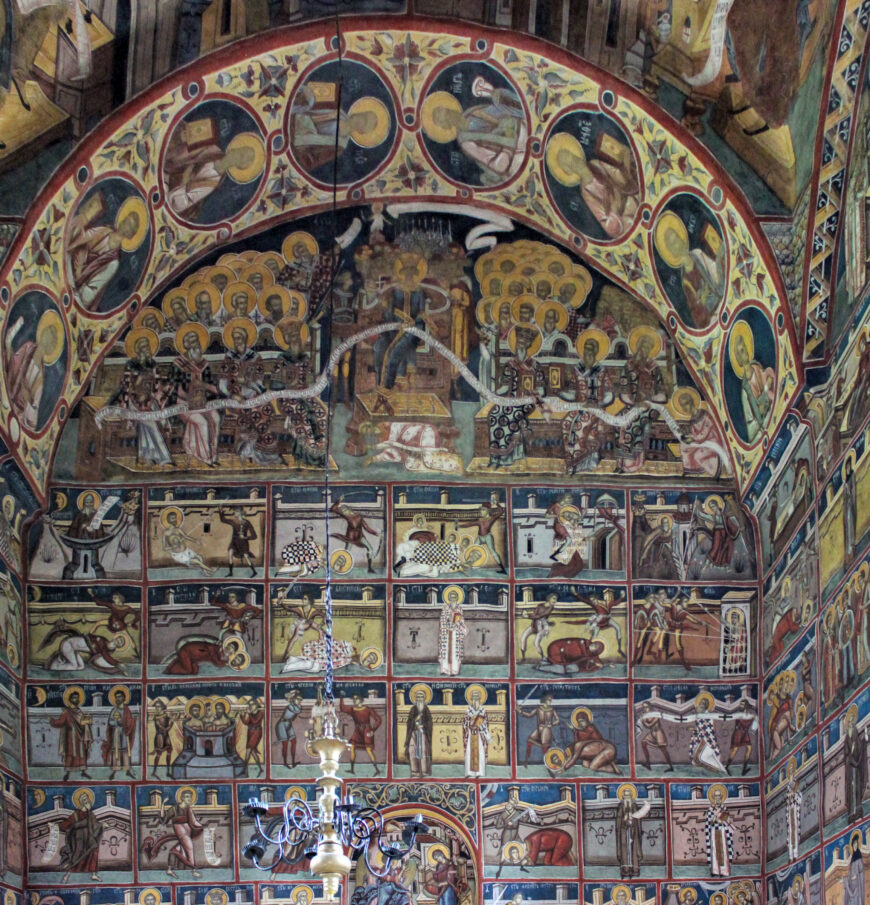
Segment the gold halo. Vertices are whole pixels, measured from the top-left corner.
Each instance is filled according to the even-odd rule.
[[[170,304],[177,298],[181,300],[184,305],[186,310],[190,310],[188,306],[188,287],[178,287],[171,290],[164,295],[161,304],[161,308],[166,317],[175,317]],[[190,285],[195,285],[192,281]]]
[[[544,757],[544,762],[548,769],[555,772],[561,770],[566,762],[567,758],[563,750],[559,748],[549,748]]]
[[[556,298],[559,298],[561,288],[566,285],[577,285],[577,290],[574,295],[568,303],[572,308],[577,309],[584,303],[588,295],[592,285],[592,279],[587,270],[583,268],[584,273],[587,275],[588,279],[586,279],[575,272],[562,277],[557,280],[553,287],[553,293]]]
[[[853,705],[849,707],[845,714],[844,725],[848,724],[850,720],[854,720],[857,724],[858,716],[858,709],[857,704],[853,704]]]
[[[330,568],[339,574],[343,575],[349,573],[353,567],[353,558],[349,551],[345,550],[334,550],[330,556]]]
[[[186,351],[183,344],[185,338],[190,332],[195,332],[199,338],[202,351],[205,352],[210,343],[210,339],[208,331],[202,324],[195,322],[189,322],[184,324],[176,330],[175,337],[175,345],[178,352],[183,355]]]
[[[434,866],[434,857],[435,852],[439,851],[443,853],[446,859],[450,859],[450,850],[446,844],[438,842],[439,843],[434,843],[428,847],[426,856],[428,864]]]
[[[285,802],[295,797],[303,801],[307,801],[307,794],[305,789],[300,786],[290,786],[285,792]]]
[[[565,276],[571,274],[573,269],[573,264],[570,258],[564,253],[560,251],[555,251],[547,257],[544,263],[543,270],[547,271],[556,280],[561,279]],[[552,264],[559,264],[563,272],[558,275],[552,268]]]
[[[360,662],[369,669],[374,670],[379,668],[383,664],[384,658],[383,653],[375,647],[370,647],[363,650],[360,655]],[[374,664],[370,666],[364,664],[364,661],[374,653],[376,659]]]
[[[390,127],[390,117],[387,107],[378,99],[370,96],[360,98],[353,103],[347,113],[348,117],[361,113],[374,113],[376,119],[374,128],[367,132],[352,129],[350,133],[352,140],[361,147],[372,148],[381,145],[387,138]]]
[[[696,709],[702,700],[708,702],[708,712],[714,709],[715,705],[715,700],[712,694],[709,692],[704,691],[695,696],[694,701]]]
[[[258,134],[250,132],[236,134],[227,146],[226,153],[243,148],[250,148],[253,153],[251,163],[245,167],[232,166],[227,169],[227,173],[234,182],[244,184],[252,182],[262,174],[265,166],[266,151],[262,138]]]
[[[739,320],[732,328],[728,341],[728,348],[729,356],[732,368],[735,374],[739,379],[743,379],[743,367],[736,361],[735,347],[737,338],[742,337],[745,344],[750,362],[754,359],[754,337],[750,326],[746,320]]]
[[[465,600],[465,591],[461,586],[455,585],[450,585],[445,587],[442,593],[442,598],[445,602],[453,604],[454,603],[462,604]],[[454,600],[448,600],[451,596],[457,598]]]
[[[566,151],[585,162],[586,156],[578,139],[566,132],[562,132],[552,136],[548,142],[545,155],[547,167],[550,172],[557,181],[566,186],[571,187],[578,185],[582,179],[579,175],[568,171],[559,163],[558,156],[561,151]]]
[[[120,641],[120,645],[114,649],[117,655],[125,653],[132,647],[133,643],[129,635],[124,631],[117,633],[113,633],[112,639],[117,642]]]
[[[159,338],[155,332],[149,328],[141,327],[134,327],[127,335],[125,339],[125,351],[127,355],[131,359],[135,357],[135,347],[139,340],[143,338],[147,339],[151,355],[154,356],[159,348]]]
[[[284,317],[276,326],[273,334],[275,342],[281,349],[288,349],[288,344],[283,337],[283,331],[294,324],[298,324],[301,344],[304,346],[308,344],[310,333],[308,326],[296,318]]]
[[[236,272],[232,267],[222,264],[216,264],[209,267],[203,268],[196,277],[195,283],[204,282],[208,283],[217,287],[214,282],[215,276],[225,276],[227,285],[237,280],[238,276]]]
[[[217,314],[221,306],[221,294],[215,285],[209,282],[198,282],[190,284],[187,293],[187,306],[188,310],[191,314],[195,314],[196,310],[196,300],[197,296],[204,292],[209,296],[212,315]]]
[[[168,515],[174,511],[178,516],[178,525],[180,526],[184,520],[184,513],[179,507],[171,506],[163,510],[160,515],[160,521],[162,526],[169,529]]]
[[[175,798],[177,803],[180,804],[184,793],[188,791],[191,793],[192,797],[191,804],[195,804],[198,797],[196,789],[192,786],[186,785],[181,787],[177,790]]]
[[[526,845],[522,842],[515,841],[506,843],[502,851],[502,860],[508,862],[511,860],[511,855],[514,851],[518,852],[520,861],[526,857]]]
[[[802,874],[796,874],[792,882],[792,889],[795,890],[798,888],[802,888],[804,884],[804,880]]]
[[[251,286],[249,275],[259,274],[263,279],[263,288],[271,287],[274,283],[274,273],[264,264],[255,262],[249,264],[241,270],[239,277],[240,281],[248,282]]]
[[[795,757],[791,757],[788,761],[786,767],[786,775],[789,779],[793,778],[797,771],[797,762]]]
[[[716,783],[711,785],[707,793],[708,800],[713,804],[713,796],[716,790],[721,790],[723,803],[728,797],[728,792],[726,786],[721,783]]]
[[[694,399],[696,409],[700,408],[701,402],[701,398],[699,393],[694,387],[688,386],[677,386],[673,392],[670,405],[671,409],[678,418],[688,419],[689,415],[685,407],[680,403],[680,399],[688,394]]]
[[[225,268],[231,270],[235,278],[240,270],[246,266],[247,262],[240,254],[234,253],[226,253],[219,257],[215,266]]]
[[[571,724],[577,729],[577,722],[581,715],[586,717],[587,720],[590,724],[594,722],[591,711],[585,707],[576,707],[571,715]]]
[[[494,271],[484,276],[480,282],[481,290],[483,296],[500,296],[503,294],[502,289],[502,284],[508,279],[505,275],[497,271]],[[493,284],[497,283],[497,291]]]
[[[488,275],[493,272],[497,258],[495,252],[490,252],[481,256],[474,264],[474,274],[478,281],[478,283],[482,283],[483,279]]]
[[[241,672],[245,670],[250,666],[251,660],[250,654],[245,650],[240,650],[230,656],[230,666],[234,671]],[[242,661],[241,665],[235,665],[234,660],[241,653]]]
[[[621,801],[623,798],[625,791],[630,791],[631,795],[629,796],[633,799],[637,799],[637,787],[632,783],[622,783],[617,790],[617,799]]]
[[[232,305],[233,295],[239,293],[244,293],[247,299],[246,314],[250,314],[256,305],[257,293],[253,286],[246,282],[241,280],[236,281],[228,284],[225,289],[223,295],[226,310],[229,311]]]
[[[290,262],[295,260],[293,253],[294,246],[301,242],[312,256],[317,257],[319,254],[319,246],[313,235],[304,231],[296,231],[286,236],[282,243],[281,251],[285,261]]]
[[[73,685],[66,688],[63,693],[62,698],[64,705],[68,707],[70,706],[69,701],[69,697],[73,692],[77,692],[80,696],[81,699],[80,704],[84,704],[85,698],[86,696],[83,688],[78,685]]]
[[[507,275],[501,274],[501,291],[502,295],[510,299],[523,295],[534,295],[535,299],[540,302],[537,296],[532,292],[533,286],[530,278],[519,274],[509,274]]]
[[[216,887],[209,890],[206,894],[204,898],[207,905],[211,905],[211,897],[216,893],[220,893],[220,901],[221,905],[227,905],[228,899],[228,895],[225,890],[218,887]]]
[[[849,845],[851,849],[853,843],[856,838],[859,840],[859,844],[863,844],[863,839],[861,829],[854,831],[850,836],[850,840]]]
[[[436,143],[447,143],[456,139],[458,129],[454,126],[445,126],[437,124],[434,119],[435,109],[444,108],[462,114],[462,107],[458,98],[446,91],[436,91],[428,95],[421,106],[420,117],[424,135]]]
[[[139,905],[145,905],[145,901],[148,895],[154,896],[155,901],[155,905],[161,905],[162,899],[162,895],[159,889],[152,887],[151,888],[147,888],[141,891],[138,898]]]
[[[232,333],[237,329],[243,329],[246,335],[247,345],[250,349],[255,343],[257,338],[257,328],[249,317],[233,317],[225,325],[223,331],[223,341],[226,348],[231,350],[233,347]]]
[[[279,272],[282,270],[286,263],[281,254],[275,251],[259,252],[254,262],[265,266],[272,272],[268,262],[273,262],[276,266]]]
[[[463,552],[463,561],[474,567],[481,567],[483,563],[487,561],[488,555],[486,548],[479,544],[473,544]]]
[[[412,703],[416,695],[416,694],[422,692],[424,696],[424,700],[426,704],[431,703],[433,695],[432,689],[429,685],[422,683],[414,684],[409,691],[409,699]]]
[[[540,350],[543,341],[543,337],[536,325],[514,325],[511,329],[508,335],[508,345],[513,352],[516,352],[517,340],[517,330],[527,330],[534,333],[533,338],[528,348],[528,356],[534,356]]]
[[[161,332],[165,326],[165,318],[163,313],[160,309],[153,306],[145,306],[138,312],[133,321],[133,327],[137,328],[143,326],[144,319],[149,315],[153,315],[159,322]],[[186,306],[186,295],[179,293],[179,297],[183,298]]]
[[[642,337],[646,336],[651,338],[653,342],[653,348],[649,355],[649,359],[654,359],[658,356],[662,349],[662,338],[658,331],[651,327],[647,326],[641,326],[633,329],[629,335],[628,344],[632,355],[636,354],[637,348]]]
[[[83,510],[84,499],[88,496],[92,496],[95,500],[95,508],[98,509],[102,502],[101,495],[95,490],[84,490],[78,494],[76,501],[76,505],[79,510]]]
[[[537,284],[542,281],[546,283],[548,288],[547,299],[552,298],[556,278],[548,271],[537,271],[530,276],[532,287],[532,292],[539,300],[541,296],[537,295]]]
[[[598,344],[598,351],[596,354],[595,362],[597,363],[603,360],[609,354],[610,348],[610,340],[605,332],[597,328],[587,328],[578,335],[575,344],[576,350],[582,359],[585,343],[589,339],[594,339]]]
[[[664,240],[666,232],[673,231],[677,233],[687,253],[689,249],[689,242],[687,229],[681,218],[674,211],[665,211],[660,217],[655,227],[654,234],[655,249],[667,266],[675,269],[681,266],[682,257],[676,257],[667,247]]]
[[[150,225],[146,203],[140,196],[134,195],[126,199],[118,209],[115,220],[115,230],[128,215],[133,214],[137,215],[139,225],[135,234],[129,238],[125,237],[121,239],[121,247],[124,252],[131,253],[137,250],[142,244],[148,232]]]
[[[115,685],[110,689],[108,697],[110,702],[113,702],[115,695],[119,692],[123,693],[124,697],[124,705],[129,704],[131,699],[131,693],[129,688],[124,685]]]
[[[545,314],[551,310],[555,310],[557,314],[557,330],[560,334],[566,329],[568,322],[568,313],[564,307],[558,302],[546,302],[538,307],[535,313],[535,319],[539,326],[543,329]]]
[[[312,888],[307,885],[301,885],[294,888],[291,894],[291,899],[294,904],[298,903],[299,897],[303,891],[307,891],[309,895],[309,905],[315,900],[316,896]]]
[[[703,506],[708,513],[712,513],[713,503],[717,504],[719,511],[724,510],[724,500],[719,494],[710,494],[705,500]]]
[[[679,898],[680,903],[689,900],[693,903],[697,901],[697,893],[695,889],[691,887],[686,887],[680,891]]]
[[[55,334],[55,340],[53,344],[45,353],[43,357],[43,365],[50,366],[57,362],[63,352],[65,344],[65,334],[62,319],[59,312],[53,308],[48,308],[41,315],[36,328],[36,335],[37,339],[44,332],[50,328],[54,328]]]
[[[515,298],[511,304],[511,311],[513,320],[515,324],[524,323],[531,327],[535,325],[535,313],[541,301],[535,296],[529,293],[526,293]],[[521,322],[519,314],[520,308],[526,306],[531,306],[533,310],[532,315],[532,320],[528,322]]]
[[[264,317],[270,316],[266,303],[267,299],[272,296],[277,296],[281,299],[282,305],[282,318],[286,315],[289,308],[290,300],[290,293],[285,287],[277,285],[271,285],[259,295],[257,302],[257,308]]]
[[[611,891],[611,900],[616,903],[616,896],[619,891],[624,891],[629,902],[632,898],[632,894],[628,886],[622,884],[618,884],[613,887]]]
[[[493,314],[493,307],[498,300],[498,297],[488,296],[484,296],[478,302],[475,310],[477,323],[483,325],[490,325],[494,324],[496,319]]]
[[[477,691],[480,695],[480,702],[481,706],[485,704],[487,699],[487,691],[485,687],[477,682],[468,686],[465,691],[465,699],[468,704],[471,704],[471,699],[473,692]]]
[[[95,798],[94,792],[88,787],[84,787],[76,790],[72,796],[72,802],[77,808],[81,807],[82,800],[87,800],[91,806],[94,804]]]

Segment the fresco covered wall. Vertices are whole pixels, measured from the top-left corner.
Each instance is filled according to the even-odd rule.
[[[788,409],[802,379],[791,313],[770,248],[724,168],[631,89],[484,33],[362,28],[345,36],[342,93],[330,33],[269,37],[243,59],[232,50],[192,68],[185,82],[162,86],[97,133],[48,188],[2,274],[4,426],[16,443],[3,467],[9,589],[0,720],[11,797],[21,803],[26,880],[34,902],[217,905],[275,900],[307,905],[319,895],[304,862],[263,874],[243,858],[248,797],[316,796],[312,739],[322,715],[324,584],[329,566],[335,603],[341,731],[352,742],[344,775],[362,800],[389,808],[391,833],[409,813],[423,813],[431,829],[396,881],[417,905],[521,902],[747,905],[767,899],[815,905],[830,877],[859,869],[852,839],[863,818],[859,778],[866,775],[866,506],[863,393],[831,413],[821,404]],[[730,53],[696,107],[738,99]],[[671,86],[664,59],[678,47],[657,18],[655,75]],[[375,879],[360,868],[350,883],[354,905],[378,899]],[[820,39],[825,10],[813,7],[803,38]],[[859,391],[863,367],[843,364]]]

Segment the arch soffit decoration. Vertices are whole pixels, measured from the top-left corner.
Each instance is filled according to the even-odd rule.
[[[368,21],[352,17],[342,22],[343,56],[374,68],[395,101],[397,133],[389,155],[362,181],[338,187],[340,205],[403,201],[473,205],[526,224],[574,252],[654,309],[666,326],[725,433],[739,487],[745,490],[803,382],[786,292],[772,252],[745,199],[716,160],[698,142],[639,93],[592,66],[535,39],[462,24],[411,19]],[[287,114],[298,85],[313,68],[337,56],[331,22],[278,31],[232,45],[175,73],[111,115],[61,168],[34,204],[0,274],[0,331],[6,340],[10,308],[25,294],[38,289],[56,303],[66,333],[67,371],[63,388],[46,423],[30,431],[11,409],[9,368],[0,375],[0,431],[40,495],[44,494],[60,432],[93,371],[139,308],[164,290],[197,259],[218,247],[332,205],[332,187],[312,181],[288,151]],[[503,185],[470,189],[444,178],[424,149],[419,109],[431,80],[445,67],[461,59],[488,62],[511,80],[527,106],[529,147],[521,166]],[[265,170],[249,203],[232,218],[202,226],[180,220],[168,207],[162,185],[162,163],[167,141],[180,118],[211,98],[242,104],[265,136]],[[573,231],[546,188],[545,159],[548,138],[559,118],[573,110],[587,110],[615,121],[633,148],[643,195],[631,229],[615,240],[598,241]],[[137,284],[120,306],[105,313],[86,310],[71,289],[66,247],[69,213],[100,179],[124,179],[138,188],[146,202],[151,227]],[[665,204],[680,192],[695,195],[714,214],[725,241],[725,298],[703,331],[688,327],[662,288],[654,263],[653,229]],[[730,418],[724,385],[732,328],[752,307],[769,322],[774,344],[765,372],[776,376],[765,426],[749,445],[739,437]]]

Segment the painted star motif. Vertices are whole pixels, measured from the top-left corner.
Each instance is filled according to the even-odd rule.
[[[652,153],[654,173],[658,175],[669,171],[672,167],[670,155],[670,149],[666,140],[662,139],[658,139],[647,142]]]
[[[259,65],[260,70],[259,79],[259,92],[258,97],[284,97],[286,90],[288,74],[288,66],[283,67],[275,65],[266,66],[261,61]]]
[[[741,243],[738,247],[736,258],[738,270],[746,280],[751,280],[754,270],[754,257],[748,247]]]

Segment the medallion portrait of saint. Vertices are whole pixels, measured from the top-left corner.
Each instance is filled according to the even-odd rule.
[[[687,326],[691,328],[703,329],[715,320],[716,312],[724,298],[727,284],[727,251],[721,228],[715,216],[700,199],[693,195],[682,193],[668,200],[653,229],[653,257],[655,268],[666,294]]]
[[[559,119],[546,144],[544,170],[547,185],[557,208],[570,225],[584,235],[595,241],[609,241],[621,239],[632,229],[642,198],[641,184],[637,164],[627,136],[615,122],[605,115],[586,111],[573,111]]]
[[[123,304],[138,284],[147,262],[151,236],[151,223],[146,203],[139,190],[128,181],[116,177],[100,181],[85,194],[70,217],[65,249],[68,274],[73,296],[83,309],[93,312],[108,312]]]
[[[288,124],[290,150],[301,169],[315,180],[331,184],[334,177],[340,185],[358,181],[373,173],[387,158],[392,148],[397,129],[392,96],[379,75],[372,69],[359,63],[347,61],[331,61],[313,70],[298,89],[290,104]]]
[[[777,392],[776,371],[776,344],[771,326],[765,315],[759,309],[749,308],[744,311],[733,324],[727,342],[727,354],[724,371],[725,395],[729,414],[739,437],[746,443],[753,444],[758,441],[770,421]]]
[[[445,68],[435,79],[420,111],[423,143],[438,168],[450,179],[472,186],[493,186],[505,183],[517,173],[524,163],[529,133],[527,115],[517,89],[497,69],[487,64],[468,61]]]
[[[173,129],[164,152],[163,175],[168,206],[175,215],[186,221],[206,226],[234,217],[245,208],[257,192],[266,164],[266,151],[261,132],[252,115],[239,105],[221,100],[212,100],[198,105],[184,116]]]
[[[45,426],[64,386],[68,358],[67,339],[64,324],[56,305],[46,294],[33,290],[23,294],[13,305],[6,320],[6,330],[3,343],[5,377],[10,407],[24,429],[35,434]]]

